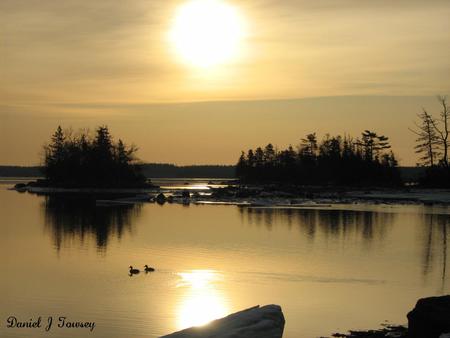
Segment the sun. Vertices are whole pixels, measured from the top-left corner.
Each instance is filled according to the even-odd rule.
[[[245,32],[243,19],[237,8],[221,0],[191,0],[178,8],[175,15],[173,24],[169,34],[169,38],[172,46],[182,61],[193,66],[204,68],[226,63],[235,59],[240,53]]]

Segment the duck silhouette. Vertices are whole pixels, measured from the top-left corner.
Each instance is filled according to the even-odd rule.
[[[147,265],[144,266],[145,272],[151,272],[155,271],[155,269],[151,267],[147,267],[149,266]]]
[[[132,276],[132,274],[136,274],[140,273],[140,270],[138,269],[133,269],[133,268],[131,265],[129,268],[129,272]]]

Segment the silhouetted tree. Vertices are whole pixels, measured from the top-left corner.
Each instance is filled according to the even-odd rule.
[[[442,154],[443,154],[441,162],[445,167],[449,167],[448,155],[449,139],[449,132],[450,134],[449,127],[450,129],[449,122],[450,113],[447,104],[447,98],[444,96],[439,96],[438,99],[442,106],[442,110],[440,114],[440,118],[441,126],[437,124],[436,120],[432,120],[433,127],[434,127],[438,135],[439,140],[439,144],[442,150]]]
[[[387,152],[391,148],[386,136],[378,136],[375,132],[365,131],[362,140],[353,141],[349,136],[344,137],[327,135],[319,145],[315,133],[309,134],[302,139],[297,152],[290,145],[286,150],[277,151],[270,142],[264,149],[258,147],[254,152],[250,149],[246,154],[242,152],[237,165],[237,176],[244,182],[284,182],[300,184],[328,184],[365,185],[369,184],[384,185],[397,185],[401,183],[397,161],[392,151]]]
[[[443,188],[450,187],[450,168],[448,158],[449,134],[449,121],[450,113],[447,104],[447,98],[439,95],[438,99],[442,107],[442,111],[438,120],[424,110],[419,116],[421,120],[420,125],[416,124],[417,130],[412,130],[418,137],[416,140],[417,144],[415,147],[416,153],[423,154],[419,159],[419,164],[423,165],[428,167],[419,182],[422,186]]]
[[[362,134],[362,138],[359,142],[363,149],[364,156],[367,161],[373,161],[374,159],[378,159],[380,154],[383,150],[391,148],[387,137],[378,135],[374,132],[369,130],[365,130]]]
[[[269,164],[275,161],[275,151],[273,145],[269,143],[265,148],[264,151],[264,162]]]
[[[242,150],[241,155],[236,166],[236,176],[239,177],[244,177],[248,174],[249,166],[249,165],[244,152]]]
[[[428,114],[425,109],[421,114],[417,114],[420,120],[420,124],[416,124],[416,130],[410,128],[410,130],[419,137],[416,140],[417,144],[415,147],[416,153],[421,154],[418,165],[429,166],[434,166],[436,163],[436,159],[439,154],[437,147],[439,143],[439,139],[434,126],[435,122],[432,116]]]
[[[295,151],[291,145],[285,150],[283,150],[277,154],[277,162],[279,167],[278,170],[282,178],[284,176],[286,180],[291,181],[295,180],[296,175],[297,155]]]
[[[141,173],[141,167],[137,164],[137,160],[134,155],[137,150],[134,146],[128,147],[120,140],[114,143],[107,127],[103,126],[97,128],[95,137],[91,138],[86,132],[80,131],[78,135],[74,135],[70,130],[65,132],[59,126],[53,135],[50,144],[44,147],[44,175],[49,185],[65,187],[125,187],[144,186],[145,178]]]
[[[318,149],[316,134],[315,133],[311,133],[306,136],[306,138],[301,139],[300,149],[300,153],[304,156],[312,158],[315,157]]]

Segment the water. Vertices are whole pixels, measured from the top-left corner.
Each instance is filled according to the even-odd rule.
[[[399,324],[406,323],[406,314],[420,297],[449,293],[449,259],[450,207],[341,205],[330,208],[307,209],[247,208],[219,205],[169,205],[143,204],[132,207],[96,208],[89,204],[7,191],[8,181],[0,186],[1,227],[0,250],[2,259],[0,330],[1,337],[155,337],[194,325],[258,304],[281,304],[286,318],[285,337],[311,337],[328,336],[337,331],[373,328],[386,321]],[[51,330],[6,328],[6,320],[10,315],[24,321],[41,316],[44,323],[50,315],[55,319],[65,315],[69,321],[96,321],[93,333],[86,329],[57,328],[55,322]],[[128,265],[142,269],[144,264],[155,267],[157,272],[128,276]],[[195,182],[203,187],[205,182]]]

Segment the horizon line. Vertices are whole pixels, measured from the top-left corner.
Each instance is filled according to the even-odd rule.
[[[449,94],[409,95],[377,94],[364,94],[366,95],[358,94],[348,94],[346,95],[335,95],[313,96],[282,97],[258,98],[224,98],[212,99],[185,101],[168,100],[156,101],[129,102],[131,103],[123,102],[114,103],[108,102],[89,102],[85,101],[81,102],[44,102],[37,100],[39,102],[53,106],[66,106],[70,107],[77,106],[132,106],[157,105],[173,105],[194,104],[217,103],[228,103],[239,102],[243,103],[277,101],[281,102],[286,101],[314,100],[325,99],[365,98],[429,98],[443,96],[449,96]],[[35,101],[31,101],[22,105],[34,104],[37,102]],[[7,106],[18,106],[14,104],[8,104]]]

